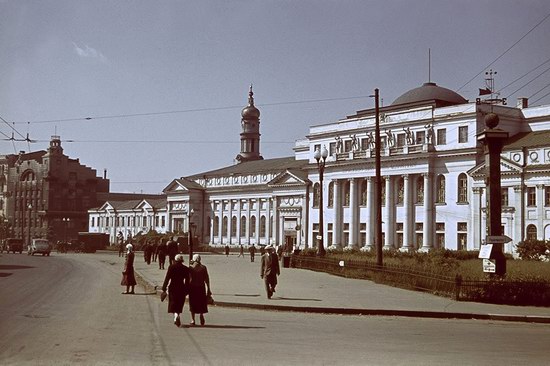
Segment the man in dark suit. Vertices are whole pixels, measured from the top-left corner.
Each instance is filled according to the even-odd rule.
[[[278,258],[271,245],[266,246],[266,253],[262,255],[261,262],[261,271],[260,276],[264,281],[268,299],[270,299],[275,291],[275,288],[277,284],[277,277],[280,273],[280,270]]]
[[[175,261],[175,257],[177,253],[178,255],[179,250],[178,249],[178,243],[172,239],[170,239],[167,244],[167,250],[169,258],[169,265],[172,265]]]

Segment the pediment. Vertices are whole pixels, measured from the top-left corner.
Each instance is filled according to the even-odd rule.
[[[110,202],[106,201],[99,207],[98,211],[111,211],[115,209],[113,205]]]
[[[142,200],[136,207],[136,209],[139,209],[148,210],[152,209],[152,205],[146,200]]]
[[[516,175],[522,173],[523,169],[520,165],[506,158],[501,157],[500,164],[501,174],[502,176],[507,175]],[[484,178],[486,174],[486,165],[485,161],[484,161],[468,171],[469,175],[475,178]]]
[[[167,194],[172,193],[185,193],[189,192],[189,190],[180,179],[174,179],[163,191],[163,193]]]
[[[278,186],[299,185],[303,185],[307,184],[307,180],[302,177],[297,173],[290,170],[286,170],[273,178],[268,184],[268,186]]]

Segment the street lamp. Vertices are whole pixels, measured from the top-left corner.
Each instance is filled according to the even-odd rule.
[[[28,207],[29,216],[28,217],[28,244],[30,247],[31,243],[31,218],[32,208],[32,204],[29,203],[27,207]]]
[[[62,219],[64,223],[64,242],[67,242],[67,230],[69,225],[70,219],[71,218],[65,217]]]
[[[324,228],[323,215],[323,179],[324,171],[326,163],[326,159],[328,156],[328,151],[324,145],[321,151],[318,147],[314,153],[314,157],[317,162],[318,167],[320,184],[319,191],[319,232],[317,236],[318,244],[318,250],[317,255],[321,257],[325,256],[326,252],[323,243]]]
[[[192,234],[193,236],[192,229],[193,229],[195,224],[191,223],[191,219],[194,213],[194,209],[189,210],[188,219],[188,237],[189,257],[189,262],[190,264],[193,256],[193,249]]]

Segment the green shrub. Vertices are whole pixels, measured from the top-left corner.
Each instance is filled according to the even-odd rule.
[[[517,245],[517,253],[521,259],[541,261],[542,260],[550,260],[550,241],[532,240],[527,241],[521,242]]]

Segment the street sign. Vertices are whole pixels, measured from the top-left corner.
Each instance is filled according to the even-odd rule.
[[[496,273],[496,260],[492,259],[483,259],[483,272],[488,273]]]
[[[493,245],[491,244],[483,244],[485,245],[481,245],[480,250],[478,257],[478,258],[483,259],[489,259],[492,249]]]
[[[485,241],[486,243],[497,244],[504,244],[509,242],[513,240],[509,237],[505,235],[501,235],[499,236],[487,236]]]

